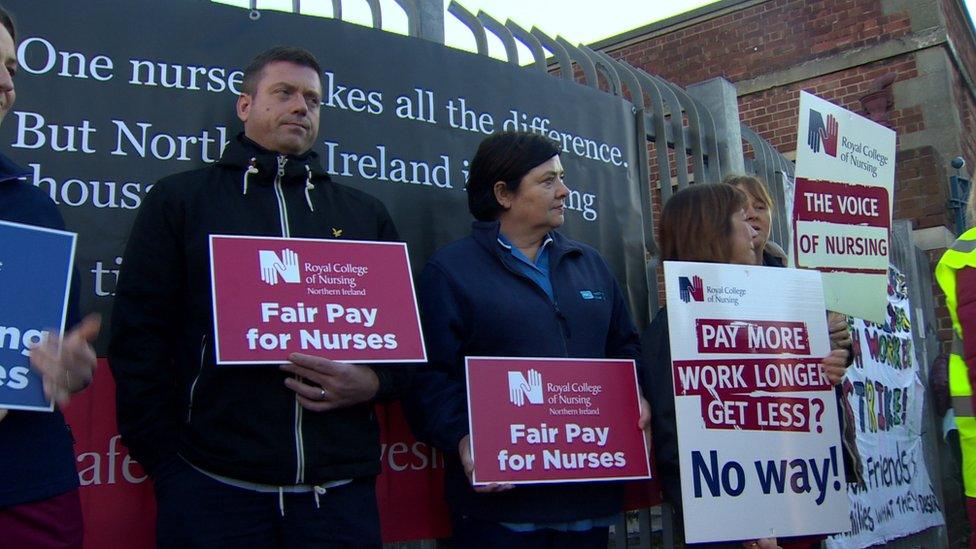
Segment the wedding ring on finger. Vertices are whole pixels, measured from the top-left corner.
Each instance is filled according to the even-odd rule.
[[[327,394],[325,389],[320,387],[320,392],[318,398],[319,401],[325,400]]]

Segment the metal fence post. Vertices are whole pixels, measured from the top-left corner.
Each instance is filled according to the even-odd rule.
[[[712,114],[715,125],[721,171],[720,178],[729,173],[745,173],[743,155],[739,113],[736,88],[732,83],[722,77],[716,77],[703,82],[691,85],[686,88],[687,93],[703,104]]]
[[[419,37],[431,41],[444,45],[445,37],[444,6],[443,0],[416,0],[420,22],[420,29]]]

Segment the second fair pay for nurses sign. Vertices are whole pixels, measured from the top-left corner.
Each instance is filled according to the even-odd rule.
[[[885,319],[887,300],[886,292],[893,196],[896,136],[894,131],[805,92],[801,91],[792,222],[793,236],[791,259],[796,267],[820,270],[823,274],[825,300],[828,309],[880,323]]]
[[[837,406],[832,387],[818,364],[829,352],[829,339],[819,272],[792,269],[699,263],[664,262],[683,508],[686,538],[690,542],[724,541],[838,532],[849,527]]]
[[[473,484],[568,482],[598,480],[650,479],[647,441],[638,425],[640,405],[634,360],[542,358],[466,357],[466,369],[471,449],[475,466]]]

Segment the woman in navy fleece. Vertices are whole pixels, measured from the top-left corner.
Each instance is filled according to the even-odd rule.
[[[406,399],[408,416],[417,435],[445,451],[446,495],[452,514],[455,547],[607,547],[608,527],[622,506],[623,485],[615,482],[472,487],[470,480],[473,464],[469,449],[464,356],[512,356],[640,359],[639,338],[619,286],[604,259],[593,249],[554,231],[563,224],[569,188],[564,184],[559,145],[537,134],[512,132],[493,135],[482,142],[473,160],[467,185],[469,209],[475,218],[470,235],[440,249],[429,261],[421,276],[418,290],[430,366],[416,374],[414,389]],[[645,428],[649,420],[645,405],[635,428]],[[599,291],[602,301],[583,298]]]
[[[75,326],[63,336],[52,334],[31,350],[30,362],[42,377],[45,396],[59,406],[51,413],[0,409],[0,547],[81,548],[83,540],[82,514],[72,437],[59,408],[68,402],[70,395],[84,388],[90,382],[96,363],[96,356],[91,344],[98,335],[101,320],[94,314],[78,323],[78,286],[75,272],[69,302],[67,326]],[[54,203],[38,188],[23,180],[31,173],[0,153],[0,220],[63,230],[64,222]],[[14,75],[17,69],[16,34],[12,19],[6,10],[0,7],[0,121],[10,111],[15,98]],[[63,288],[38,288],[37,291],[63,292]]]

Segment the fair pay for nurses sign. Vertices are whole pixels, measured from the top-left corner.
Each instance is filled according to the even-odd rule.
[[[895,132],[861,116],[801,91],[792,222],[793,235],[791,261],[799,268],[820,270],[823,274],[824,293],[827,309],[880,323],[884,323],[887,307],[887,277],[892,212],[896,142]]]
[[[471,452],[474,462],[474,485],[592,481],[650,478],[647,442],[638,424],[641,407],[634,360],[605,359],[483,357],[465,357]]]
[[[286,362],[290,354],[296,352],[320,356],[333,360],[363,363],[401,362],[423,362],[426,356],[406,244],[397,242],[354,241],[212,235],[210,239],[212,291],[217,364],[265,364]]]

